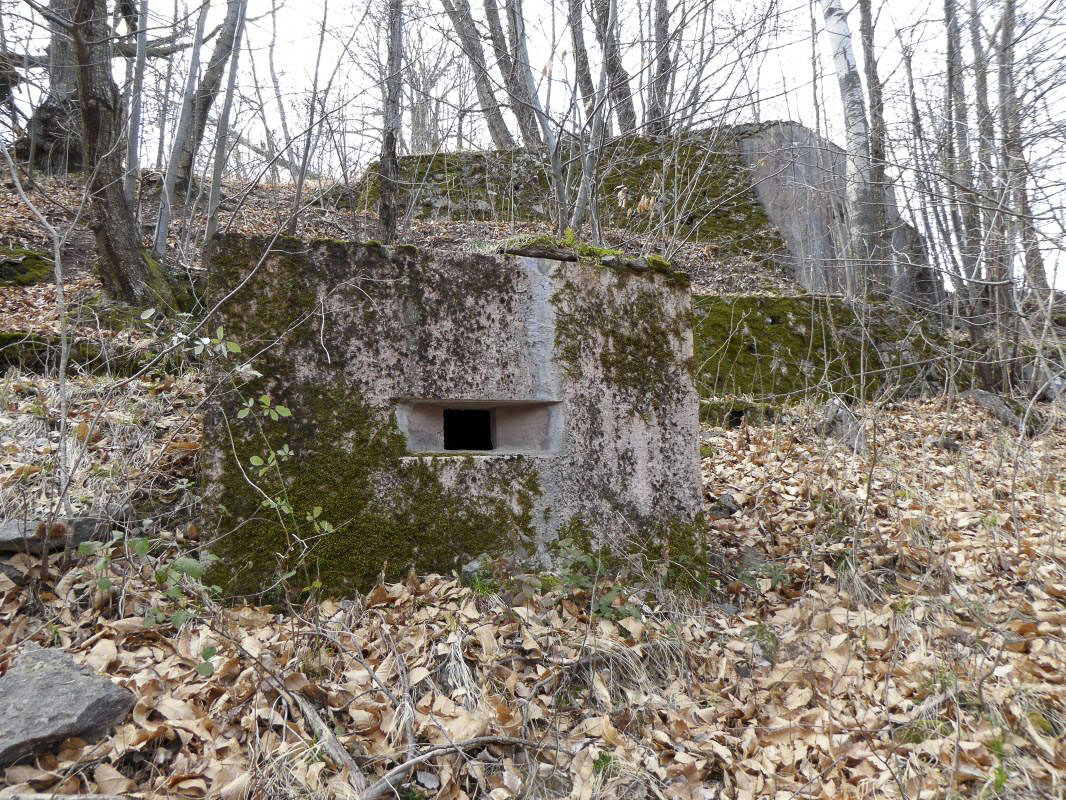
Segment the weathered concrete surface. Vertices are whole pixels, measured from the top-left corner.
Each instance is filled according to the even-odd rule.
[[[701,545],[696,393],[690,371],[693,345],[689,291],[677,274],[512,256],[488,256],[335,242],[226,237],[214,243],[210,259],[213,297],[241,286],[221,311],[225,336],[238,342],[262,377],[223,395],[207,415],[204,453],[210,512],[222,538],[211,548],[221,559],[212,576],[232,592],[250,592],[272,586],[280,563],[302,571],[289,581],[319,582],[333,592],[366,587],[386,564],[389,576],[402,576],[410,563],[423,570],[447,570],[483,553],[524,553],[544,559],[560,530],[607,545],[622,531],[639,540],[648,554],[691,558]],[[493,450],[448,450],[441,424],[446,411],[484,411]],[[240,418],[245,402],[264,395],[293,414],[275,419],[261,409]],[[285,445],[295,454],[275,468],[260,466]],[[276,498],[278,507],[262,507],[263,497]],[[314,529],[324,519],[333,531]]]
[[[66,652],[52,649],[29,650],[17,656],[0,680],[0,767],[11,764],[71,737],[78,737],[88,741],[98,738],[124,719],[134,704],[135,698],[132,693],[86,667],[78,665]]]
[[[846,286],[845,151],[798,123],[784,121],[736,125],[670,137],[619,137],[605,146],[601,159],[598,204],[602,224],[638,235],[658,235],[658,221],[669,220],[681,240],[714,244],[723,262],[776,262],[806,291],[818,294],[841,294]],[[433,219],[513,219],[548,221],[551,216],[549,171],[540,154],[524,150],[500,152],[435,153],[401,158],[401,170],[411,191],[404,198],[418,215]],[[891,185],[884,195],[887,229],[884,266],[867,287],[889,297],[931,305],[942,289],[930,269],[921,236],[900,217]],[[376,192],[372,169],[358,190],[361,205],[375,206]]]
[[[847,285],[845,256],[848,245],[845,203],[846,154],[841,148],[795,122],[773,122],[734,128],[744,160],[748,167],[761,205],[786,242],[788,252],[778,257],[789,267],[798,283],[810,292],[843,294]],[[885,296],[932,305],[939,291],[918,232],[900,218],[893,187],[885,188],[884,205],[887,234],[884,241],[886,258],[879,273],[871,276],[866,291],[878,291]]]

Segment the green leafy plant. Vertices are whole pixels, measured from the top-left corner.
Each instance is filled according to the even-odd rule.
[[[214,673],[215,669],[211,659],[213,659],[217,653],[217,648],[209,645],[203,648],[200,655],[201,661],[197,664],[196,669],[197,674],[202,677],[209,677]]]
[[[601,775],[606,772],[613,762],[613,755],[609,752],[601,751],[593,761],[593,770],[596,775]]]

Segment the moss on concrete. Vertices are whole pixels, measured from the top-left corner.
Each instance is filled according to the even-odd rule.
[[[49,281],[53,274],[53,263],[51,257],[46,253],[24,248],[0,248],[0,286],[29,286]]]
[[[376,245],[278,239],[274,245],[276,264],[232,300],[224,318],[226,337],[240,342],[246,353],[276,341],[255,363],[264,376],[230,395],[208,423],[209,437],[227,443],[213,471],[207,511],[221,537],[211,548],[218,559],[208,576],[229,595],[249,595],[276,588],[283,574],[290,589],[317,584],[329,595],[369,589],[383,570],[388,580],[401,579],[412,566],[420,571],[446,571],[481,553],[512,552],[526,542],[532,550],[534,504],[540,490],[536,457],[494,455],[492,471],[480,470],[478,457],[411,457],[389,407],[367,403],[357,387],[339,382],[315,386],[297,372],[310,359],[325,358],[318,344],[318,318],[306,318],[316,306],[315,283],[323,270],[350,263],[350,248],[358,248],[357,262],[371,269],[376,260],[408,256]],[[213,244],[210,256],[213,292],[233,286],[259,261],[265,240],[230,237]],[[265,395],[292,412],[275,420],[258,410],[238,420],[236,413],[246,399]],[[418,313],[458,313],[461,298],[444,295],[439,304]],[[261,475],[253,457],[269,467],[270,454],[286,447],[294,454]],[[315,530],[327,521],[332,530]],[[275,503],[264,507],[264,497]]]
[[[448,571],[464,557],[499,552],[531,538],[533,498],[540,492],[534,463],[517,455],[494,477],[496,494],[473,497],[461,485],[480,479],[473,458],[458,459],[459,485],[441,479],[446,459],[408,457],[404,441],[393,420],[361,400],[350,387],[303,387],[291,402],[293,416],[275,421],[260,416],[228,420],[234,443],[222,466],[220,504],[216,509],[220,532],[230,531],[211,548],[218,559],[208,577],[230,595],[250,595],[273,587],[284,573],[290,587],[301,588],[316,582],[330,595],[367,590],[383,570],[387,580],[400,580],[411,566],[421,571]],[[260,476],[252,457],[268,460],[270,452],[287,446],[295,455]],[[263,497],[276,498],[276,506],[263,506]],[[325,521],[333,530],[315,530]],[[259,486],[253,489],[245,474]]]
[[[617,138],[605,146],[599,163],[596,201],[601,224],[652,237],[665,231],[699,242],[716,244],[723,258],[741,257],[757,261],[767,260],[784,251],[785,244],[759,204],[748,169],[741,159],[738,141],[729,131],[665,138],[630,136]],[[417,215],[431,218],[476,219],[485,218],[554,221],[550,171],[541,154],[523,150],[497,152],[471,152],[416,155],[399,159],[405,188],[401,202],[413,204]],[[358,188],[359,207],[377,208],[376,171],[372,164]]]
[[[696,382],[703,401],[724,397],[750,397],[762,401],[795,401],[810,393],[822,394],[828,391],[859,397],[871,397],[891,385],[908,394],[924,387],[925,377],[942,373],[936,358],[936,348],[947,342],[931,321],[909,315],[888,303],[852,306],[840,299],[808,296],[786,297],[751,297],[697,296],[693,298]],[[734,414],[734,409],[705,406],[706,419],[723,419]]]
[[[553,298],[557,314],[555,339],[557,356],[568,371],[580,370],[591,354],[599,361],[606,385],[617,391],[634,413],[645,417],[650,410],[657,410],[674,399],[680,390],[681,375],[690,365],[678,362],[677,354],[681,349],[676,343],[683,338],[689,323],[687,316],[669,314],[663,306],[661,294],[651,286],[641,289],[623,302],[614,298],[601,302],[595,294],[581,289],[573,281],[566,281]],[[609,294],[627,279],[625,272],[614,272],[612,284],[606,289]],[[674,380],[663,378],[674,375]]]

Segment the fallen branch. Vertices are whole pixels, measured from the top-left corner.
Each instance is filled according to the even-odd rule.
[[[506,736],[483,736],[460,742],[435,747],[391,769],[361,796],[361,800],[377,800],[386,794],[396,792],[397,788],[392,782],[398,779],[402,780],[414,766],[440,756],[469,750],[488,745],[509,745],[539,749],[554,748],[563,749],[554,743],[540,743],[522,738]]]
[[[346,748],[341,744],[327,724],[320,717],[312,704],[297,692],[290,692],[276,682],[271,681],[281,694],[297,706],[309,727],[319,741],[326,755],[333,761],[337,768],[347,768],[349,784],[358,791],[362,791],[366,784],[363,774]]]

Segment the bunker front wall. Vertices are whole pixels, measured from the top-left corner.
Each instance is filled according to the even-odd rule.
[[[205,509],[217,536],[210,578],[231,595],[267,592],[280,586],[318,585],[330,593],[365,590],[383,570],[388,579],[400,578],[412,566],[421,571],[446,571],[482,553],[527,556],[546,561],[559,530],[581,530],[595,546],[631,549],[636,541],[654,559],[701,550],[697,401],[691,374],[692,344],[689,294],[666,275],[522,257],[477,255],[364,244],[223,236],[210,249],[210,291],[214,300],[230,295],[221,308],[222,339],[239,344],[205,420]],[[244,382],[231,369],[246,360],[261,376]],[[493,449],[463,438],[480,424]]]

